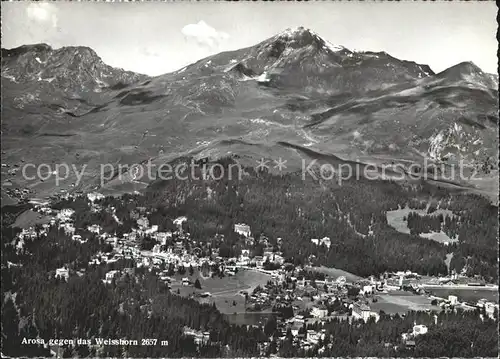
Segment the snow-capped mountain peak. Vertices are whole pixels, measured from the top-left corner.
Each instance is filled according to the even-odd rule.
[[[293,28],[288,28],[274,37],[277,40],[281,40],[287,42],[288,45],[294,47],[298,47],[310,45],[315,45],[319,48],[326,49],[335,52],[345,50],[345,47],[331,44],[331,43],[324,39],[312,30],[301,26]]]

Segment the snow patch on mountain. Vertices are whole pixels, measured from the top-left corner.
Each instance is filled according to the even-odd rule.
[[[266,72],[265,72],[261,74],[261,75],[256,78],[257,82],[263,83],[267,83],[271,80],[268,73]]]
[[[431,74],[423,69],[422,66],[418,65],[420,66],[418,66],[419,68],[422,72],[423,73],[427,76],[431,76]],[[420,75],[419,73],[419,77],[420,79]]]
[[[376,59],[380,58],[380,55],[376,54],[363,51],[360,51],[361,54],[366,57],[376,58]]]
[[[289,28],[284,31],[278,35],[278,37],[287,39],[289,41],[295,41],[295,39],[310,35],[316,41],[321,44],[323,44],[322,48],[329,50],[333,52],[337,52],[347,50],[345,47],[338,45],[334,45],[317,34],[317,33],[310,29],[301,26],[293,28]]]
[[[318,35],[316,33],[312,32],[318,41],[320,41],[324,42],[325,46],[324,44],[323,49],[327,49],[333,52],[337,52],[345,50],[347,50],[344,46],[338,45],[334,45],[327,40],[326,40],[322,38]]]
[[[268,125],[270,124],[269,121],[268,121],[258,118],[254,119],[250,119],[250,122],[257,124],[261,124]]]
[[[244,75],[238,80],[242,82],[257,80],[258,77],[251,77]]]
[[[414,96],[419,95],[424,93],[424,89],[421,87],[415,87],[409,89],[403,90],[397,93],[395,93],[395,95],[400,96]]]
[[[2,77],[6,78],[12,81],[13,82],[18,83],[18,82],[14,76],[6,74],[2,74]]]

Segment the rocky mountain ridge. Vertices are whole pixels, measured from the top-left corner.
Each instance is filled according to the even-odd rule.
[[[428,66],[395,58],[383,52],[356,52],[340,46],[333,46],[305,27],[287,30],[251,47],[210,56],[174,72],[155,77],[136,74],[105,65],[93,50],[83,47],[71,47],[55,50],[43,44],[2,51],[3,122],[2,137],[8,161],[15,162],[21,157],[34,163],[56,161],[74,163],[91,169],[84,188],[95,187],[98,166],[103,163],[143,163],[150,160],[158,164],[186,156],[216,158],[235,155],[246,165],[255,165],[255,160],[262,158],[288,160],[288,170],[299,170],[301,161],[320,158],[337,163],[348,161],[377,165],[432,161],[448,166],[460,162],[470,170],[483,167],[484,162],[496,156],[498,144],[498,76],[487,74],[472,63],[462,63],[436,74]],[[107,188],[140,189],[146,185],[123,181],[109,184]],[[43,192],[52,191],[50,181],[29,183]],[[29,149],[34,144],[47,150],[42,152]]]
[[[146,75],[138,74],[133,72],[115,68],[105,64],[92,48],[81,46],[71,46],[54,49],[46,44],[36,44],[34,45],[25,45],[17,48],[1,50],[2,76],[16,83],[37,82],[43,81],[66,90],[67,92],[82,93],[89,91],[99,92],[104,89],[122,86],[148,78]]]

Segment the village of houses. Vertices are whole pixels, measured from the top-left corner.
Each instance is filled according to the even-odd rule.
[[[453,310],[456,306],[466,310],[473,310],[479,307],[491,318],[498,309],[498,304],[483,298],[474,303],[461,301],[454,295],[442,298],[432,296],[422,287],[419,274],[404,271],[349,282],[344,275],[333,278],[328,276],[323,280],[311,279],[301,274],[301,268],[290,268],[290,263],[286,263],[280,251],[270,246],[266,247],[262,256],[251,256],[250,249],[244,249],[238,258],[220,258],[217,248],[212,248],[210,256],[201,256],[202,251],[195,243],[189,251],[182,244],[190,240],[189,233],[183,232],[183,223],[190,219],[181,216],[173,221],[178,230],[171,232],[160,232],[157,225],[150,225],[146,216],[137,218],[137,228],[119,238],[113,234],[103,232],[97,223],[86,228],[113,247],[110,253],[98,253],[88,265],[112,264],[123,259],[132,260],[135,266],[121,270],[110,269],[102,279],[104,283],[109,284],[120,279],[125,273],[133,274],[135,269],[142,267],[158,273],[159,278],[174,294],[182,292],[201,301],[210,302],[211,298],[222,296],[226,298],[225,302],[232,302],[231,298],[237,298],[240,302],[244,299],[244,311],[252,313],[268,313],[278,311],[282,308],[293,308],[286,318],[277,317],[278,332],[282,333],[281,339],[285,338],[287,330],[291,329],[295,345],[305,349],[315,346],[325,335],[324,330],[304,330],[306,324],[322,322],[332,318],[347,320],[379,321],[376,296],[406,290],[413,292],[415,298],[419,297],[433,302],[434,310]],[[215,267],[224,282],[246,271],[260,273],[265,280],[258,284],[250,283],[244,288],[229,288],[215,292],[201,286],[186,273],[179,277],[177,270],[173,276],[171,271],[160,269],[171,266],[186,268],[182,273],[195,270],[200,278],[210,278]],[[42,225],[39,235],[43,235],[51,225],[63,229],[74,241],[83,241],[72,223],[73,209],[63,209],[59,211],[51,209],[47,203],[37,203],[34,207],[37,212],[50,217],[50,222]],[[427,333],[428,327],[416,322],[411,332],[401,333],[401,342],[408,347],[415,346],[415,336]],[[234,229],[248,245],[254,244],[250,226],[240,223],[234,225]],[[185,334],[194,336],[196,343],[201,344],[209,339],[209,334],[186,328]],[[22,247],[24,237],[36,238],[35,228],[31,227],[22,231],[18,236],[17,246]],[[138,243],[142,236],[148,236],[157,242],[151,250],[142,250]],[[86,195],[94,211],[101,210],[95,202],[104,196],[92,192]],[[71,274],[67,266],[55,270],[54,276],[67,280]],[[331,243],[330,237],[311,239],[312,243],[329,247]],[[428,283],[443,285],[457,277],[434,278]],[[430,311],[431,305],[415,308]],[[232,313],[230,308],[224,312]],[[170,247],[165,243],[174,243]]]

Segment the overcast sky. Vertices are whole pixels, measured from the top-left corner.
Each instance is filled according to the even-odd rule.
[[[203,57],[219,52],[253,45],[289,27],[303,26],[311,29],[333,44],[342,45],[352,50],[384,51],[398,58],[428,64],[436,73],[462,61],[472,61],[486,72],[497,73],[496,8],[495,2],[326,2],[295,3],[291,2],[157,2],[117,3],[95,2],[63,2],[39,3],[27,2],[2,2],[2,47],[10,48],[22,45],[43,42],[57,48],[68,45],[82,45],[91,47],[110,65],[150,75],[156,75],[176,70]]]

